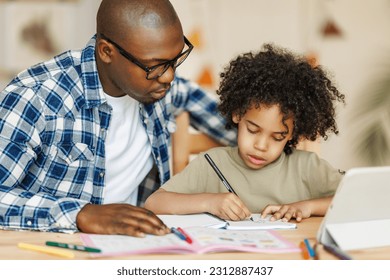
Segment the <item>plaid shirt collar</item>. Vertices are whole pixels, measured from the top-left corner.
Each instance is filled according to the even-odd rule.
[[[103,88],[99,78],[96,60],[95,58],[95,54],[96,34],[90,40],[82,51],[81,54],[81,80],[83,84],[84,91],[83,95],[85,100],[85,106],[88,108],[97,107],[106,101],[103,92]]]

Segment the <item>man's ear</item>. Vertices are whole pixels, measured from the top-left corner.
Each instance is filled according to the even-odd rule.
[[[234,113],[232,115],[232,121],[237,124],[238,124],[240,120],[240,116],[238,114]]]
[[[97,44],[96,51],[97,49],[97,54],[102,61],[106,63],[110,63],[112,60],[112,49],[110,45],[104,40],[99,40]]]

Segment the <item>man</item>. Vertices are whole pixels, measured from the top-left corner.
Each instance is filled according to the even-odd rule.
[[[225,133],[223,120],[216,112],[216,103],[194,84],[175,76],[175,70],[186,58],[192,50],[192,45],[183,34],[181,23],[169,0],[102,0],[97,16],[97,33],[82,51],[70,51],[20,73],[0,94],[0,226],[6,228],[27,229],[47,231],[80,231],[92,233],[119,234],[142,236],[146,233],[161,235],[170,232],[154,214],[140,207],[148,196],[170,177],[168,150],[170,135],[175,129],[174,116],[185,110],[190,112],[193,124],[223,143],[232,144],[235,138],[235,132]]]

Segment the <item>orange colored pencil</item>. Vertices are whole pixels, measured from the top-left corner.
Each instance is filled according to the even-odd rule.
[[[301,241],[299,246],[301,250],[303,258],[306,260],[309,260],[310,259],[310,255],[308,250],[304,242],[305,241]]]

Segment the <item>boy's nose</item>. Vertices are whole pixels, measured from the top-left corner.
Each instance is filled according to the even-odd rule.
[[[259,150],[264,151],[268,149],[268,141],[266,137],[258,137],[255,142],[254,145],[255,149]]]

